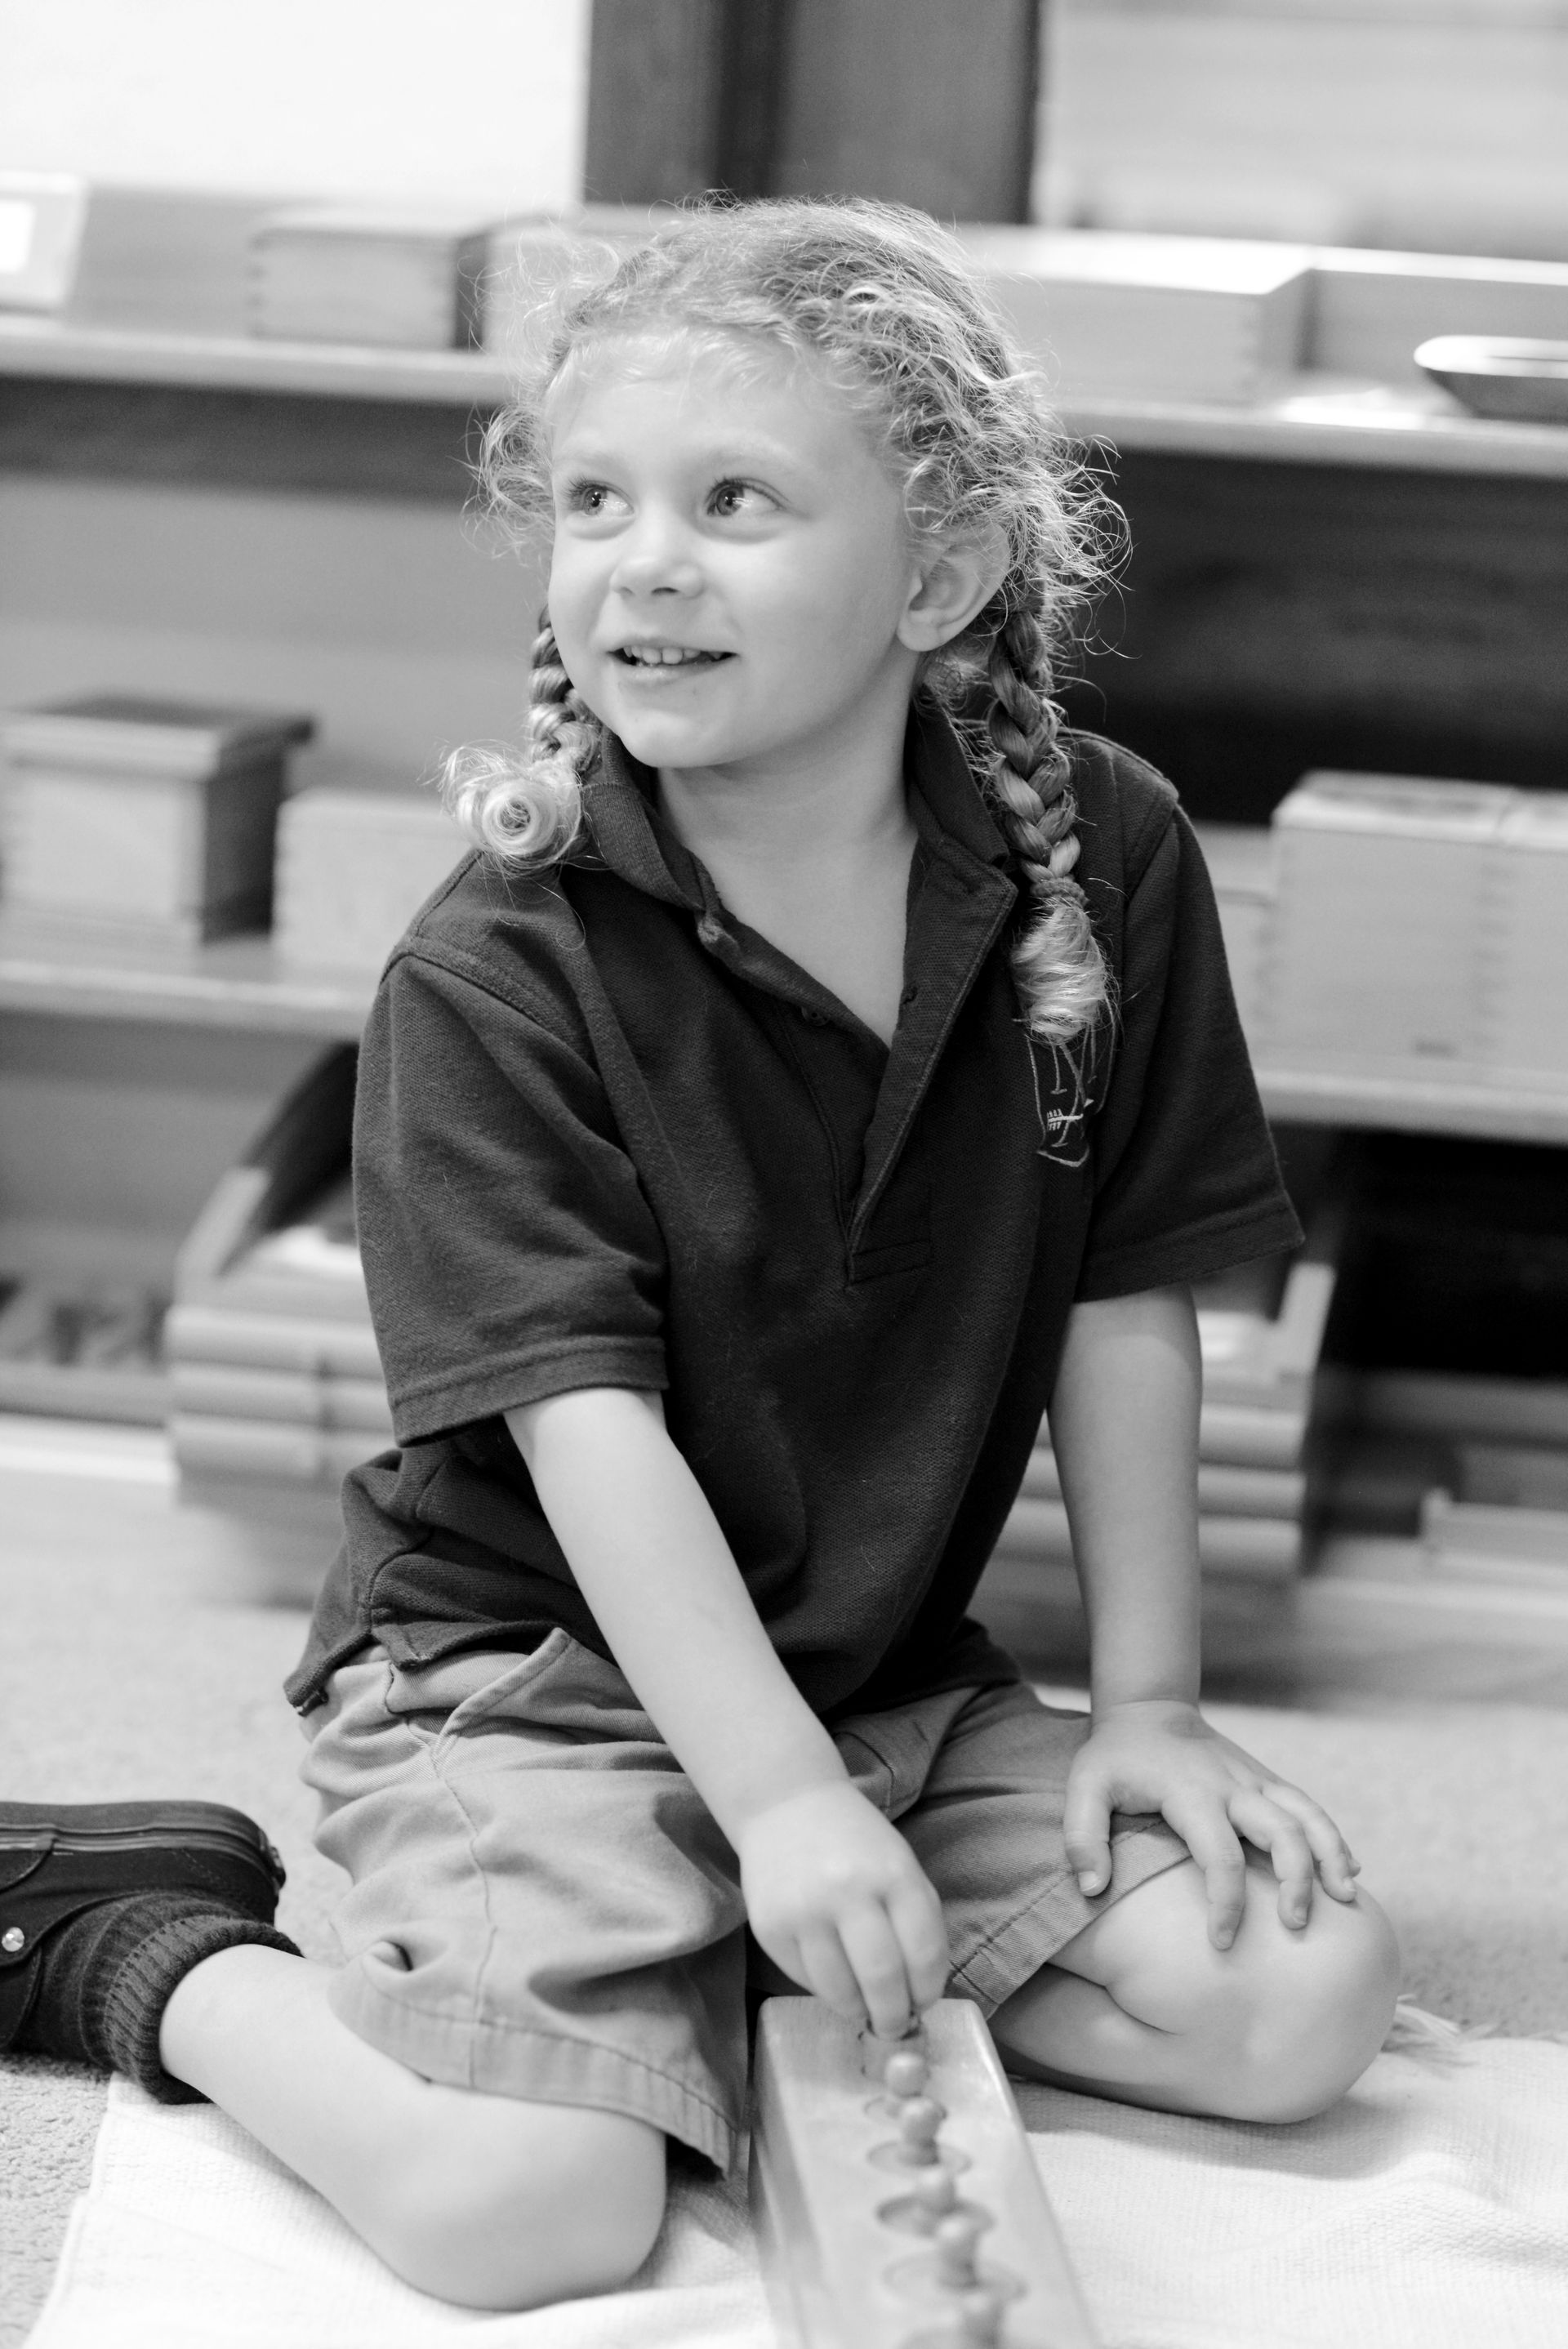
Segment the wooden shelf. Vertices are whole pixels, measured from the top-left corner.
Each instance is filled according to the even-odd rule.
[[[1568,1083],[1555,1088],[1544,1078],[1533,1082],[1488,1079],[1474,1071],[1463,1077],[1422,1079],[1331,1071],[1304,1071],[1274,1066],[1260,1055],[1254,1069],[1265,1110],[1274,1122],[1436,1133],[1568,1146]]]
[[[260,1030],[344,1040],[357,1039],[374,991],[375,972],[306,969],[282,961],[269,937],[249,936],[222,941],[191,951],[159,953],[110,948],[87,935],[77,940],[65,934],[46,941],[0,918],[0,1009],[78,1018]]]
[[[1283,379],[1275,397],[1250,408],[1104,399],[1064,403],[1062,420],[1074,436],[1124,450],[1212,458],[1522,477],[1568,478],[1568,427],[1489,421],[1469,416],[1442,390],[1310,371]],[[325,344],[273,342],[240,335],[103,326],[0,314],[0,377],[264,394],[466,410],[496,408],[509,397],[511,378],[503,356],[490,352],[408,351]]]
[[[43,942],[0,918],[0,1010],[356,1040],[373,998],[377,973],[306,968],[282,961],[270,937],[251,936],[223,941],[181,954],[113,950],[86,936]],[[1568,1086],[1489,1080],[1476,1071],[1452,1078],[1415,1079],[1354,1072],[1292,1069],[1271,1062],[1264,1050],[1255,1068],[1265,1110],[1278,1123],[1387,1128],[1568,1144]]]
[[[1255,407],[1182,406],[1140,401],[1100,401],[1065,408],[1064,419],[1075,436],[1125,450],[1222,459],[1460,473],[1568,479],[1568,426],[1497,422],[1471,417],[1437,386],[1385,384],[1315,371],[1285,378],[1274,398]]]
[[[0,375],[280,393],[451,407],[497,406],[508,397],[510,378],[503,362],[485,352],[401,350],[344,345],[273,341],[240,335],[105,326],[0,314]]]

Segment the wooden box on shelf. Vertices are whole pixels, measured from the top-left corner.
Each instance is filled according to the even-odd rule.
[[[478,347],[484,340],[484,288],[494,221],[441,219],[428,213],[364,206],[336,205],[281,212],[262,223],[252,239],[248,309],[252,333],[267,338],[429,349]]]
[[[1495,1059],[1509,1078],[1550,1079],[1561,1085],[1568,1081],[1568,792],[1523,793],[1501,823],[1494,857],[1495,883],[1488,900],[1495,931],[1492,1019]]]
[[[294,796],[283,810],[278,833],[274,926],[277,954],[284,965],[377,972],[415,913],[462,857],[469,844],[434,797],[314,788]]]
[[[3,898],[8,922],[47,931],[60,926],[114,943],[185,947],[235,932],[266,928],[271,914],[273,842],[287,750],[314,731],[309,717],[103,692],[18,710],[0,724],[0,740],[9,769],[4,804]]]
[[[964,242],[1027,352],[1053,364],[1057,398],[1234,405],[1253,403],[1301,364],[1311,280],[1310,255],[1305,248],[1239,240],[989,226],[964,230]]]
[[[1277,895],[1265,957],[1262,1028],[1269,1054],[1290,1064],[1429,1078],[1483,1068],[1491,1055],[1489,1012],[1495,926],[1488,896],[1496,885],[1495,847],[1517,794],[1489,784],[1381,775],[1309,773],[1274,812]]]
[[[1276,898],[1275,854],[1272,833],[1263,825],[1198,825],[1198,837],[1215,896],[1231,982],[1244,1034],[1253,1042],[1261,1033],[1264,963]]]

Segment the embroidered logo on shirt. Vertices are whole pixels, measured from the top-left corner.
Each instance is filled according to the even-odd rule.
[[[1030,1064],[1042,1142],[1037,1154],[1068,1170],[1080,1169],[1090,1155],[1085,1124],[1093,1104],[1087,1090],[1085,1068],[1067,1051],[1028,1036]],[[1049,1053],[1051,1081],[1049,1106],[1041,1091],[1041,1055]]]

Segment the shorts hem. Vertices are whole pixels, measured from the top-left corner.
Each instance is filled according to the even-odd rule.
[[[707,2095],[603,2042],[419,2008],[378,1992],[353,1964],[335,1974],[327,1994],[334,2013],[356,2035],[425,2079],[480,2093],[618,2113],[641,2120],[692,2147],[727,2175],[735,2162],[739,2133]]]
[[[1112,1877],[1107,1890],[1090,1899],[1082,1892],[1069,1867],[1064,1865],[1029,1902],[978,1944],[954,1969],[950,1992],[972,1999],[987,2018],[1097,1917],[1138,1885],[1191,1857],[1187,1845],[1161,1819],[1116,1832],[1111,1838]]]

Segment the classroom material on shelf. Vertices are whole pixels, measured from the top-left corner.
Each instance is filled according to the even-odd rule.
[[[425,349],[478,348],[484,341],[485,284],[496,220],[435,210],[342,203],[283,210],[267,217],[253,233],[248,292],[249,325],[253,335],[271,339]]]
[[[85,181],[72,173],[0,171],[0,309],[57,311],[68,300],[74,282],[88,212],[88,191]]]
[[[169,1411],[169,1385],[164,1372],[161,1332],[169,1299],[155,1289],[131,1283],[70,1285],[34,1274],[0,1276],[0,1411],[160,1425]]]
[[[1276,894],[1274,847],[1270,831],[1262,825],[1199,824],[1194,827],[1213,888],[1232,986],[1243,1030],[1250,1044],[1254,1043],[1261,1030],[1264,961]]]
[[[374,793],[322,787],[304,790],[286,802],[279,819],[273,936],[282,960],[304,967],[377,970],[419,906],[467,852],[469,844],[433,795]]]
[[[1257,1040],[1267,1056],[1287,1066],[1427,1080],[1450,1075],[1500,1082],[1560,1084],[1568,1074],[1568,794],[1524,792],[1487,783],[1326,771],[1308,773],[1274,812],[1275,896],[1265,931]]]
[[[1307,328],[1312,254],[1305,246],[1211,238],[986,226],[965,228],[962,238],[985,285],[1029,353],[1052,364],[1054,392],[1061,400],[1118,398],[1239,406],[1255,403],[1300,366]]]
[[[985,224],[963,226],[957,233],[983,283],[1031,357],[1042,363],[1058,400],[1128,399],[1238,406],[1255,404],[1303,365],[1314,255],[1304,246],[1238,240]],[[590,249],[631,250],[658,223],[647,215],[603,213],[522,228],[512,243],[515,259],[488,338],[498,353],[526,350],[532,330],[527,313]]]
[[[1095,2335],[1009,2087],[978,2008],[969,1999],[944,1999],[925,2012],[912,2035],[882,2042],[813,1997],[769,1998],[758,2014],[752,2076],[749,2193],[778,2335],[802,2349],[1094,2349]]]
[[[1347,1530],[1418,1537],[1427,1571],[1438,1579],[1553,1588],[1568,1596],[1568,1384],[1553,1379],[1491,1376],[1415,1370],[1357,1370],[1339,1364],[1323,1382],[1320,1404],[1334,1517]]]
[[[1203,1373],[1199,1473],[1199,1551],[1205,1578],[1286,1581],[1300,1570],[1307,1487],[1304,1454],[1313,1404],[1315,1379],[1335,1287],[1338,1226],[1333,1213],[1326,1211],[1306,1247],[1289,1259],[1264,1258],[1196,1289]],[[997,1545],[997,1557],[1056,1568],[1071,1565],[1071,1536],[1047,1421],[1043,1423],[1020,1492]]]
[[[1487,855],[1515,798],[1505,787],[1436,780],[1323,771],[1309,773],[1274,811],[1273,824],[1278,864],[1277,893],[1265,957],[1265,1030],[1271,1049],[1292,1061],[1320,1057],[1429,1072],[1435,1062],[1479,1062],[1484,1058],[1489,928],[1483,899],[1491,875]]]
[[[1492,1505],[1458,1499],[1444,1487],[1435,1487],[1424,1496],[1420,1515],[1420,1535],[1429,1565],[1435,1573],[1453,1578],[1494,1580],[1513,1585],[1545,1585],[1568,1594],[1568,1510]]]
[[[274,835],[288,750],[315,730],[308,716],[104,691],[19,709],[0,721],[0,742],[9,769],[4,800],[3,897],[10,929],[89,931],[106,943],[184,947],[235,932],[265,928],[271,914]]]
[[[340,1045],[315,1063],[240,1164],[224,1174],[181,1253],[165,1336],[171,1400],[170,1435],[182,1485],[193,1495],[242,1506],[273,1487],[312,1487],[333,1493],[347,1470],[386,1447],[390,1423],[354,1228],[348,1172],[356,1050]]]
[[[1445,336],[1425,340],[1413,353],[1422,370],[1449,389],[1470,413],[1488,419],[1532,422],[1568,422],[1568,341],[1518,336]]]
[[[1548,1072],[1561,1080],[1568,1079],[1568,792],[1519,794],[1499,825],[1491,889],[1484,894],[1495,940],[1489,971],[1491,1055],[1505,1072]]]

